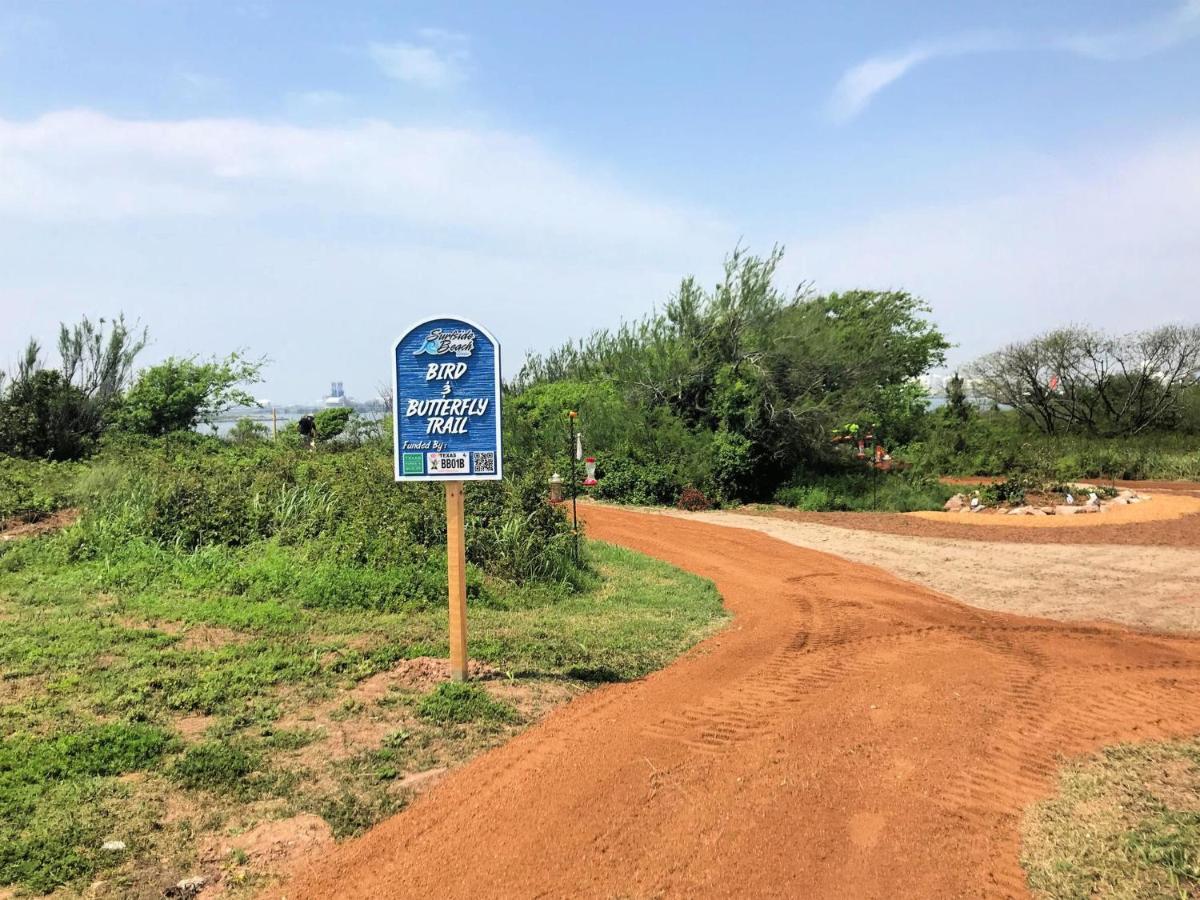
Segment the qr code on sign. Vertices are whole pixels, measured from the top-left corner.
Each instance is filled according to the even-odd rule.
[[[496,470],[496,455],[494,451],[486,452],[472,452],[472,472],[476,474],[494,474]]]

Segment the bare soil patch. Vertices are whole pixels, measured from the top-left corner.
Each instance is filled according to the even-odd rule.
[[[671,667],[632,684],[604,687],[552,712],[539,726],[453,772],[401,814],[327,855],[274,895],[287,897],[670,896],[909,897],[1024,896],[1028,892],[1019,860],[1021,815],[1030,802],[1052,793],[1059,754],[1079,754],[1119,741],[1164,739],[1200,730],[1200,638],[1145,633],[1113,626],[1069,624],[979,610],[876,569],[786,543],[750,529],[719,527],[700,521],[590,505],[583,512],[591,535],[645,552],[713,579],[736,619]],[[446,865],[446,848],[460,840],[465,822],[487,841]]]
[[[9,541],[38,536],[54,532],[69,526],[79,519],[80,510],[73,508],[59,510],[46,517],[31,521],[10,521],[0,522],[0,541]]]

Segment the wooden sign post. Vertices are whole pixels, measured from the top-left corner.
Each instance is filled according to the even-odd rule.
[[[445,484],[447,527],[447,548],[449,599],[449,628],[450,670],[452,681],[465,681],[468,677],[465,535],[464,482],[452,481]]]
[[[447,535],[450,671],[455,682],[468,678],[466,568],[464,489],[466,481],[502,479],[500,348],[494,337],[479,325],[462,318],[441,316],[417,322],[394,343],[392,356],[394,397],[394,468],[396,481],[443,481],[445,486]]]

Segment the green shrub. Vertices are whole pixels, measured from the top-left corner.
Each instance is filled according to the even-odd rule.
[[[32,461],[0,456],[0,524],[9,519],[32,521],[43,518],[74,501],[77,483],[85,467],[75,463]]]
[[[210,577],[234,593],[264,599],[285,594],[313,607],[391,609],[445,595],[445,506],[441,486],[394,483],[390,456],[381,446],[369,445],[334,454],[311,454],[271,444],[233,445],[221,441],[177,442],[166,439],[141,446],[126,446],[101,455],[77,489],[86,510],[81,523],[57,544],[71,558],[129,558],[131,547],[152,565],[157,565],[138,548],[150,543],[170,552],[190,553],[217,548],[245,549],[245,555],[196,557],[218,564]],[[575,588],[587,581],[588,571],[573,562],[571,528],[560,512],[546,503],[546,489],[538,471],[513,470],[503,482],[478,482],[467,486],[468,596],[481,598],[485,575],[511,581],[544,581]]]
[[[598,499],[634,505],[667,505],[675,503],[682,488],[682,484],[676,474],[662,463],[644,462],[625,456],[602,457],[598,460],[597,471],[598,484],[592,490]]]
[[[869,470],[848,472],[838,475],[813,475],[805,477],[801,482],[780,489],[775,496],[776,503],[808,511],[863,511],[876,510],[898,512],[940,509],[954,491],[933,479],[909,473],[881,472],[874,475]]]
[[[341,407],[322,409],[313,416],[319,441],[330,441],[341,435],[345,430],[353,414],[352,409]]]

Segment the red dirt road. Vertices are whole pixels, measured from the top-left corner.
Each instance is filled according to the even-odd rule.
[[[1022,808],[1052,790],[1057,753],[1075,754],[1112,742],[1192,734],[1200,729],[1200,640],[1022,618],[975,610],[872,569],[751,532],[592,506],[585,513],[592,536],[635,548],[713,579],[736,617],[729,627],[675,664],[638,683],[605,687],[568,704],[516,739],[457,771],[409,809],[315,863],[279,893],[290,898],[780,896],[786,898],[1024,896],[1018,830]]]

